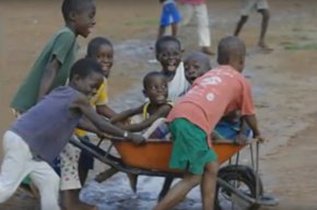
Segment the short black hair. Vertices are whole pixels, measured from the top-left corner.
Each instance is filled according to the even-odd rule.
[[[107,45],[111,47],[112,49],[113,47],[113,46],[110,40],[106,38],[102,37],[97,37],[93,39],[89,42],[87,49],[87,53],[86,57],[92,58],[95,57],[101,45]]]
[[[188,55],[187,56],[184,60],[185,61],[189,59],[194,59],[199,62],[202,62],[200,63],[204,66],[201,66],[202,70],[205,72],[211,69],[212,69],[211,63],[210,61],[210,57],[204,53],[199,51],[195,51],[193,52]]]
[[[87,3],[91,3],[94,1],[92,0],[64,0],[61,8],[62,14],[65,21],[68,21],[69,17],[69,14],[72,12],[79,12],[84,8],[86,7]]]
[[[81,59],[80,59],[76,62],[73,65],[71,69],[70,76],[70,80],[72,80],[74,76],[74,75],[78,75],[82,78],[84,78],[91,74],[92,73],[101,73],[99,74],[103,75],[102,67],[95,59],[87,58],[83,58]]]
[[[244,42],[237,37],[235,36],[228,36],[221,39],[218,45],[218,56],[217,60],[220,65],[228,65],[230,61],[230,58],[244,56],[246,51],[246,48]]]
[[[149,85],[149,81],[154,77],[158,76],[162,77],[166,78],[165,77],[162,73],[163,72],[153,71],[148,73],[144,76],[143,81],[143,88],[146,89],[147,89],[148,85]]]
[[[176,43],[179,47],[180,50],[181,48],[181,43],[178,39],[173,36],[164,36],[160,38],[156,41],[155,47],[155,51],[157,55],[159,51],[161,51],[163,45],[168,42],[172,42]]]

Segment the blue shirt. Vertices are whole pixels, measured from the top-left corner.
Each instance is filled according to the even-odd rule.
[[[42,100],[19,118],[15,122],[11,127],[10,130],[21,136],[23,140],[27,143],[32,153],[36,156],[50,163],[57,157],[68,141],[77,125],[82,115],[79,111],[75,112],[70,109],[71,104],[79,93],[74,89],[68,86],[62,86],[54,90]]]

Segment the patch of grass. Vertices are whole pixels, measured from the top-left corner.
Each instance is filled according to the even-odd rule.
[[[301,44],[293,43],[289,43],[283,47],[285,48],[283,49],[288,50],[317,50],[317,43],[313,43]]]
[[[144,19],[140,20],[137,20],[125,22],[124,25],[129,26],[147,26],[158,25],[159,23],[160,22],[156,19]]]

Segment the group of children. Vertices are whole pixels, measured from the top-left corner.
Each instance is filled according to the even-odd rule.
[[[107,82],[113,63],[114,50],[110,41],[102,37],[93,38],[88,44],[86,57],[74,63],[77,46],[76,39],[78,35],[86,38],[95,24],[96,7],[93,0],[63,0],[62,11],[66,26],[58,31],[50,40],[35,63],[29,75],[19,89],[11,104],[17,119],[5,133],[3,139],[5,155],[1,168],[0,179],[0,202],[6,201],[16,190],[25,177],[29,176],[39,191],[41,199],[41,210],[60,210],[59,191],[63,191],[63,209],[91,209],[95,208],[81,202],[78,197],[79,191],[87,175],[87,171],[91,166],[91,158],[67,142],[73,136],[85,136],[87,130],[101,136],[108,134],[128,139],[137,144],[144,143],[147,138],[167,139],[170,134],[173,145],[170,163],[171,168],[185,170],[184,179],[174,186],[154,209],[170,209],[183,199],[187,192],[195,186],[201,183],[203,210],[212,209],[217,172],[217,156],[212,147],[212,141],[219,137],[226,138],[226,133],[216,129],[218,121],[228,123],[229,127],[238,121],[245,122],[252,131],[255,138],[262,139],[257,126],[254,107],[252,100],[250,85],[241,74],[244,67],[245,47],[242,41],[236,37],[227,37],[221,40],[218,46],[218,67],[212,69],[208,56],[199,52],[190,53],[182,62],[183,51],[180,42],[175,36],[162,36],[157,40],[155,48],[156,57],[161,65],[161,71],[148,73],[143,80],[143,92],[147,100],[139,106],[118,114],[108,106]],[[60,158],[60,178],[52,167],[58,155]],[[130,117],[141,114],[141,120],[134,123],[129,122]],[[232,138],[239,138],[246,133],[238,128]],[[144,135],[144,131],[154,125],[154,129]],[[219,135],[211,135],[215,128]],[[230,120],[236,120],[232,124]]]
[[[158,34],[158,38],[162,37],[166,33],[166,28],[171,27],[171,35],[176,37],[178,34],[179,23],[180,25],[181,21],[183,26],[187,25],[191,20],[194,14],[196,18],[196,21],[199,44],[201,51],[209,55],[215,55],[211,47],[210,29],[207,5],[205,0],[160,0],[161,5],[162,3],[162,8],[159,27]],[[255,10],[262,15],[262,20],[260,34],[257,46],[262,50],[268,52],[272,51],[272,48],[268,47],[266,43],[265,38],[267,30],[269,23],[270,16],[269,7],[267,0],[241,0],[243,5],[242,6],[241,15],[233,34],[235,36],[239,36],[240,32],[247,21],[250,14],[253,10]],[[180,8],[180,11],[177,9]]]

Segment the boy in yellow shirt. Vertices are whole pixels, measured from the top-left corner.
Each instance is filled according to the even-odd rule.
[[[60,167],[61,171],[61,179],[60,186],[62,193],[64,206],[68,209],[75,206],[82,209],[94,209],[94,207],[83,203],[79,200],[79,195],[80,189],[86,178],[89,170],[93,168],[93,157],[70,144],[68,144],[60,155],[61,161]],[[97,113],[107,118],[110,118],[116,114],[112,109],[107,106],[108,100],[108,84],[107,82],[113,62],[113,47],[111,43],[108,39],[101,37],[96,37],[89,42],[87,49],[87,53],[86,57],[96,59],[102,66],[104,77],[104,82],[99,88],[97,92],[90,100],[91,105],[96,109]],[[87,138],[87,132],[76,128],[75,135],[83,138]],[[93,125],[89,125],[90,128]]]

